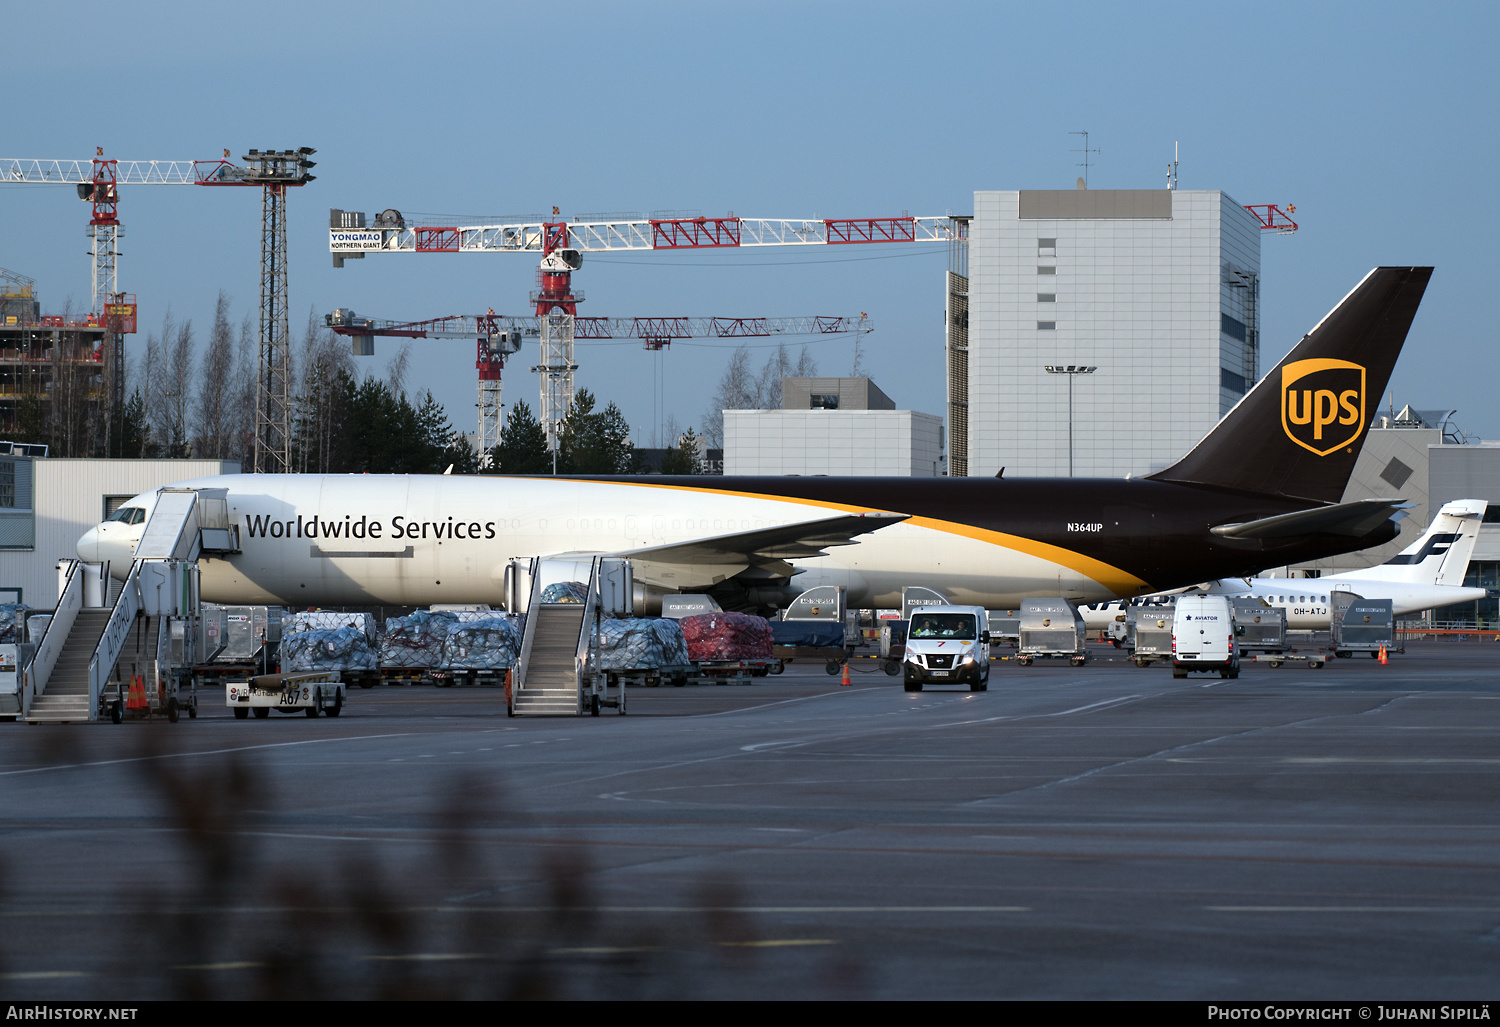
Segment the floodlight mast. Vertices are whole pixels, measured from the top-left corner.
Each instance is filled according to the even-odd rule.
[[[1069,478],[1074,477],[1074,426],[1073,403],[1073,379],[1079,375],[1092,374],[1097,370],[1097,366],[1075,365],[1044,365],[1044,371],[1049,374],[1066,375],[1068,383],[1068,430]]]

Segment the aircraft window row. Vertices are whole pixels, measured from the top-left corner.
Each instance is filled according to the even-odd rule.
[[[132,525],[142,523],[145,519],[145,512],[143,508],[125,506],[118,509],[105,520]]]

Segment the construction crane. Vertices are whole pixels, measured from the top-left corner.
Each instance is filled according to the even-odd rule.
[[[242,167],[230,162],[230,149],[217,161],[119,161],[105,158],[101,147],[89,161],[0,158],[0,182],[75,184],[79,198],[93,204],[88,233],[92,238],[92,313],[110,328],[105,341],[105,377],[111,408],[110,424],[123,412],[123,327],[134,329],[135,308],[118,289],[118,239],[124,230],[118,216],[120,185],[259,186],[262,190],[259,364],[252,467],[256,471],[290,471],[290,432],[289,331],[287,296],[286,189],[312,182],[312,147],[293,150],[248,150]],[[106,427],[106,452],[110,430]]]
[[[501,438],[501,374],[506,357],[518,352],[525,337],[541,338],[546,324],[544,316],[505,316],[490,311],[484,315],[455,315],[411,323],[359,317],[349,308],[339,308],[325,316],[325,323],[336,333],[350,337],[355,356],[374,355],[373,336],[409,338],[470,338],[476,340],[478,436],[480,458],[483,462]],[[685,317],[648,317],[644,318],[574,317],[573,339],[641,339],[646,350],[661,351],[675,339],[712,337],[721,338],[747,338],[854,333],[861,334],[874,330],[868,316],[862,312],[858,318],[821,316],[774,318]],[[568,376],[578,368],[569,361]],[[571,402],[571,380],[567,392]]]
[[[1273,230],[1280,234],[1291,234],[1297,232],[1299,225],[1288,216],[1296,211],[1296,205],[1288,204],[1285,212],[1277,204],[1258,204],[1256,205],[1246,205],[1245,209],[1256,218],[1260,231]]]
[[[540,253],[540,288],[530,295],[538,322],[541,361],[533,370],[541,374],[539,414],[551,449],[558,447],[562,424],[573,401],[574,342],[578,335],[577,305],[584,297],[572,289],[571,274],[579,269],[585,252],[933,242],[952,242],[965,237],[959,221],[950,217],[897,217],[838,219],[776,219],[681,217],[645,217],[638,215],[582,216],[568,222],[554,206],[551,218],[497,224],[409,224],[398,210],[389,209],[371,218],[362,213],[333,209],[330,213],[330,247],[335,267],[371,253]]]

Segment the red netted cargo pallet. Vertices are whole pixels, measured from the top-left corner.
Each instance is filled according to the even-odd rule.
[[[730,612],[717,612],[682,618],[679,622],[690,658],[695,662],[731,660],[767,660],[773,657],[773,639],[770,625],[765,619],[758,616]]]

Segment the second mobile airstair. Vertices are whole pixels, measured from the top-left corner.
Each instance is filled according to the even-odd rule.
[[[597,716],[602,706],[612,706],[625,713],[624,687],[616,699],[608,699],[605,675],[600,671],[598,647],[601,618],[629,613],[631,587],[629,561],[593,557],[586,560],[548,560],[514,561],[511,568],[510,609],[525,612],[521,649],[513,671],[507,696],[508,714],[515,716],[540,715],[577,716],[586,712]],[[584,601],[543,602],[546,586],[586,578],[587,584]]]

